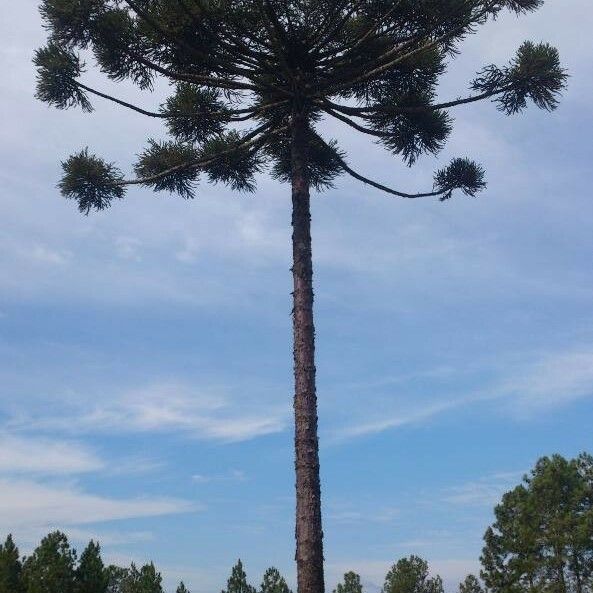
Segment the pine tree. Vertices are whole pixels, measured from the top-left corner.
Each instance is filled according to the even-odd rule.
[[[227,588],[220,593],[256,593],[256,589],[247,582],[247,577],[240,558],[232,569],[231,574],[227,582]]]
[[[444,593],[443,583],[440,576],[433,577],[429,577],[428,567],[428,563],[420,557],[412,555],[408,558],[400,559],[397,563],[392,566],[386,577],[382,593]]]
[[[524,478],[523,483],[504,495],[502,501],[495,509],[496,522],[488,528],[484,537],[485,543],[481,559],[483,567],[481,575],[491,593],[504,593],[527,590],[561,593],[588,593],[593,586],[593,457],[583,454],[576,459],[567,460],[559,455],[540,459],[530,474]]]
[[[474,574],[470,574],[466,576],[463,582],[460,583],[459,588],[459,593],[485,593],[484,589],[478,578]]]
[[[339,583],[333,593],[362,593],[363,590],[360,577],[357,573],[350,571],[345,573],[343,579],[343,583]]]
[[[152,562],[144,565],[139,570],[133,562],[130,568],[121,572],[115,571],[116,580],[117,586],[113,589],[118,593],[163,593],[162,582],[162,577]]]
[[[113,565],[111,565],[106,568],[107,580],[107,593],[122,593],[122,586],[126,579],[128,574],[128,569],[127,569]]]
[[[66,534],[56,531],[47,535],[26,561],[23,567],[23,577],[26,593],[75,593],[75,575],[76,553],[71,549]]]
[[[0,593],[23,593],[22,572],[22,565],[19,556],[19,551],[14,542],[11,534],[9,534],[4,544],[0,544]]]
[[[191,593],[186,587],[183,581],[182,580],[177,588],[176,593]]]
[[[81,555],[79,564],[76,570],[76,593],[106,593],[109,581],[109,576],[101,558],[100,545],[91,540],[86,548]]]
[[[541,7],[541,0],[42,0],[41,12],[49,31],[49,43],[35,53],[38,74],[37,98],[61,109],[77,106],[90,113],[92,98],[110,101],[134,113],[162,120],[172,138],[165,141],[150,139],[135,164],[134,176],[126,179],[115,165],[83,149],[63,162],[62,195],[76,201],[81,212],[104,209],[124,197],[128,186],[140,186],[193,198],[199,177],[244,192],[255,190],[255,174],[266,169],[277,179],[292,184],[293,324],[295,390],[296,550],[298,593],[324,593],[323,542],[317,425],[310,204],[310,189],[326,190],[343,173],[390,195],[406,199],[428,197],[448,200],[457,191],[472,197],[485,187],[484,170],[468,158],[457,158],[436,172],[431,190],[414,194],[397,190],[357,172],[335,141],[322,138],[319,121],[329,117],[372,139],[411,166],[424,153],[439,153],[452,129],[450,110],[482,100],[492,100],[501,112],[511,115],[524,110],[530,101],[544,110],[554,110],[566,80],[556,49],[545,43],[524,42],[507,65],[486,65],[470,83],[470,95],[449,101],[436,102],[438,82],[463,39],[506,9],[521,15]],[[136,105],[85,84],[81,49],[92,53],[100,71],[114,81],[128,80],[148,92],[159,78],[171,83],[175,92],[157,109]]]
[[[263,576],[262,582],[260,588],[260,593],[292,593],[287,584],[284,578],[276,568],[270,566],[266,571]]]

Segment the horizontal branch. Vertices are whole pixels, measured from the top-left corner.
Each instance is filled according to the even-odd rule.
[[[264,134],[262,133],[271,125],[267,123],[257,128],[247,135],[239,142],[232,147],[216,154],[175,166],[156,174],[146,177],[127,180],[122,180],[116,183],[117,186],[142,185],[150,185],[159,181],[172,174],[189,169],[198,169],[206,166],[224,157],[234,153],[242,149],[253,147],[264,143],[279,132],[284,131],[287,127],[276,128]]]
[[[428,105],[408,106],[392,106],[382,105],[362,107],[354,107],[338,104],[327,99],[323,100],[322,104],[335,111],[354,116],[363,117],[368,114],[379,113],[393,114],[422,113],[446,109],[462,105],[474,103],[497,95],[513,89],[511,85],[507,85],[496,90],[486,92],[479,94],[446,102]]]
[[[230,122],[238,122],[247,121],[254,116],[286,103],[286,100],[278,101],[265,104],[256,107],[237,109],[233,109],[222,111],[209,111],[188,113],[174,112],[155,112],[149,111],[130,103],[94,89],[75,80],[75,84],[80,88],[92,94],[115,103],[146,116],[155,118],[168,119],[179,117],[194,117],[202,115],[223,120]]]

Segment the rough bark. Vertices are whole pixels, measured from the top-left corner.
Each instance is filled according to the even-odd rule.
[[[323,554],[323,536],[321,518],[321,500],[317,427],[318,423],[315,375],[315,339],[313,311],[312,256],[310,222],[310,195],[307,168],[307,124],[304,118],[297,116],[293,119],[292,142],[292,173],[293,281],[294,285],[293,300],[294,365],[295,387],[294,403],[295,421],[296,516],[296,553],[298,593],[324,593]]]

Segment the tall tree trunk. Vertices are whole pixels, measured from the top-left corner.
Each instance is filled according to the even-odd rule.
[[[308,125],[304,117],[297,115],[293,119],[291,159],[292,163],[292,210],[293,280],[294,284],[293,301],[294,366],[295,386],[294,404],[295,420],[296,517],[296,552],[298,593],[324,593],[323,554],[323,536],[321,518],[321,500],[317,425],[318,427],[314,353],[315,355],[313,309],[312,258],[310,220],[310,195],[307,168],[308,145],[307,138]]]

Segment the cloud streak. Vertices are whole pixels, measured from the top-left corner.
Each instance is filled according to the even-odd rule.
[[[56,416],[40,416],[15,419],[10,424],[13,429],[23,428],[79,434],[102,433],[181,433],[192,438],[232,443],[244,441],[280,432],[285,429],[287,420],[287,409],[283,407],[258,405],[253,412],[245,403],[240,405],[223,396],[197,392],[179,384],[159,384],[125,394],[120,398],[105,400],[91,408],[87,400],[77,414],[67,413]]]
[[[488,385],[484,385],[472,392],[462,395],[444,395],[438,398],[430,397],[424,398],[424,404],[416,407],[408,403],[404,409],[393,414],[383,413],[380,419],[364,420],[334,429],[331,433],[331,439],[336,442],[378,433],[410,425],[422,424],[457,409],[468,409],[475,405],[490,402],[503,402],[503,412],[519,420],[526,420],[577,400],[593,397],[593,348],[581,347],[559,352],[531,355],[528,360],[512,366],[503,371]]]
[[[40,482],[28,479],[18,479],[0,478],[0,522],[4,530],[15,531],[37,527],[52,528],[67,526],[91,524],[128,519],[194,512],[200,510],[201,505],[185,500],[170,498],[127,498],[119,499],[91,494],[73,485],[61,485]]]
[[[66,475],[95,472],[104,468],[105,464],[98,456],[82,443],[32,437],[24,437],[12,435],[6,432],[0,432],[0,473],[56,475]]]

